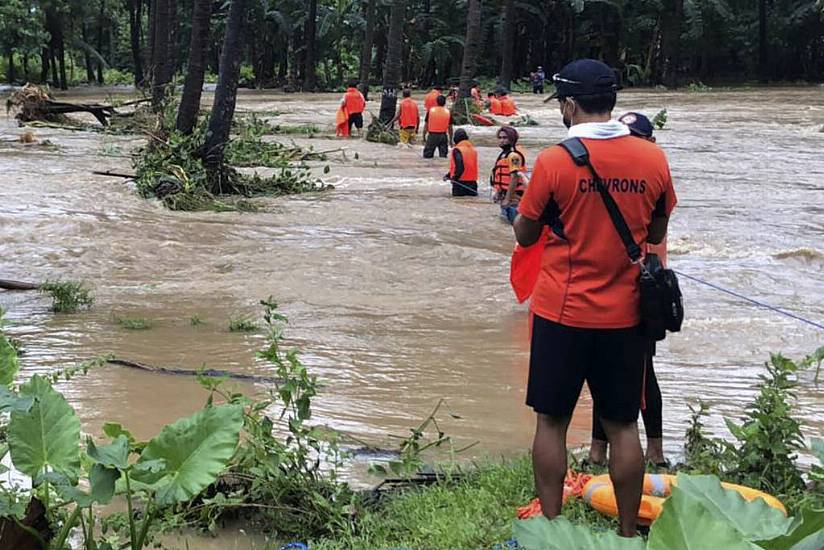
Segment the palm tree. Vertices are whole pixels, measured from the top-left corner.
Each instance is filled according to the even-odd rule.
[[[317,8],[317,0],[308,0],[307,18],[305,24],[304,36],[305,52],[304,78],[303,89],[307,91],[314,91],[315,87],[315,48],[316,30]]]
[[[390,15],[390,22],[388,38],[388,47],[386,64],[383,73],[383,87],[379,118],[385,126],[395,117],[397,98],[397,89],[401,78],[403,49],[403,24],[406,8],[406,0],[393,0]]]
[[[678,85],[678,68],[680,64],[680,39],[684,8],[684,0],[673,0],[663,9],[661,26],[662,46],[662,58],[661,81],[665,86],[673,87]]]
[[[368,100],[369,77],[372,60],[372,53],[375,22],[375,5],[378,0],[364,0],[366,8],[365,27],[363,41],[361,46],[359,70],[360,91]]]
[[[141,86],[144,80],[141,49],[141,34],[142,10],[143,0],[127,0],[129,11],[130,42],[134,68],[135,86]]]
[[[152,87],[152,105],[155,110],[159,110],[165,98],[166,88],[172,77],[172,68],[169,57],[170,42],[171,10],[170,0],[154,0],[155,13],[151,15],[154,24],[153,37],[152,66],[153,70]]]
[[[469,0],[468,5],[466,38],[464,42],[464,48],[458,96],[458,100],[453,109],[453,115],[458,123],[462,123],[469,117],[468,100],[471,96],[472,81],[474,74],[480,46],[481,32],[481,22],[482,0]]]
[[[759,20],[759,44],[758,55],[759,77],[762,82],[767,82],[768,78],[768,37],[767,14],[768,9],[767,0],[759,0],[758,8]]]
[[[206,66],[206,59],[209,42],[209,29],[213,0],[196,0],[193,9],[190,43],[186,77],[176,123],[176,129],[183,134],[191,134],[197,121],[197,116],[200,106],[200,101]]]
[[[245,22],[248,0],[232,0],[226,25],[226,31],[221,54],[219,75],[214,97],[210,121],[204,145],[203,156],[212,191],[216,193],[222,193],[224,175],[224,149],[228,140],[235,109],[243,46],[243,30]]]
[[[498,79],[498,85],[509,90],[513,76],[513,67],[515,51],[516,25],[516,19],[515,0],[505,0],[503,12],[502,46],[501,50],[502,60],[500,72]]]

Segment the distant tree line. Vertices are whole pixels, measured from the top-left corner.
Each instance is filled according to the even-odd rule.
[[[284,86],[294,90],[338,89],[352,76],[388,88],[406,82],[424,86],[459,82],[463,68],[475,76],[493,77],[507,87],[540,65],[550,74],[570,59],[584,56],[598,58],[621,70],[628,84],[677,86],[691,81],[790,80],[824,80],[824,0],[247,0],[242,3],[246,26],[236,45],[240,50],[239,84],[257,87]],[[120,83],[127,78],[141,87],[167,83],[186,76],[185,68],[194,62],[201,80],[218,74],[232,0],[1,0],[0,7],[0,67],[7,82],[46,82],[63,89],[73,83]],[[471,45],[468,60],[463,49],[467,39]]]

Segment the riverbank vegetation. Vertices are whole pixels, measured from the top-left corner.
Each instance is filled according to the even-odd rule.
[[[242,1],[249,29],[239,40],[238,83],[250,87],[283,87],[287,90],[341,90],[350,76],[357,76],[364,82],[383,83],[394,45],[400,43],[398,79],[425,87],[437,82],[458,84],[464,67],[464,44],[473,49],[472,76],[495,77],[503,87],[529,85],[521,81],[540,64],[552,71],[574,57],[597,57],[620,69],[629,84],[673,86],[693,82],[756,80],[820,80],[824,73],[823,6],[819,0],[646,0],[642,2],[571,0],[498,0],[455,2],[435,0],[257,1]],[[230,27],[230,2],[149,0],[79,2],[74,0],[5,0],[0,9],[0,69],[7,82],[39,82],[62,88],[82,83],[107,84],[183,83],[193,47],[200,51],[195,64],[205,67],[200,82],[218,82],[223,32]],[[392,11],[403,24],[391,30]]]
[[[312,404],[323,387],[300,360],[298,351],[284,347],[284,319],[272,298],[261,302],[267,343],[257,356],[271,368],[275,383],[259,396],[247,395],[228,385],[227,379],[198,376],[204,391],[204,408],[166,426],[150,441],[137,441],[124,425],[104,423],[103,433],[82,441],[77,413],[53,384],[77,376],[91,376],[107,364],[105,359],[20,381],[21,361],[5,332],[0,328],[0,411],[9,413],[2,422],[3,454],[8,453],[16,473],[11,480],[28,479],[32,488],[18,481],[0,480],[0,544],[10,536],[27,537],[45,548],[64,550],[70,536],[86,550],[122,547],[134,550],[149,547],[159,534],[190,528],[214,530],[229,518],[282,539],[308,540],[312,549],[409,547],[433,549],[522,548],[535,550],[632,548],[653,550],[690,548],[809,549],[824,541],[824,442],[815,439],[808,450],[792,412],[799,377],[807,383],[824,354],[824,347],[799,362],[774,354],[766,365],[758,393],[741,418],[726,420],[733,439],[712,438],[705,433],[706,406],[697,407],[686,435],[684,461],[676,466],[678,484],[649,533],[627,542],[614,537],[615,520],[600,515],[574,495],[565,502],[564,519],[551,522],[538,518],[513,522],[516,507],[527,504],[535,495],[530,460],[526,456],[509,461],[490,458],[470,463],[452,460],[425,467],[423,451],[450,446],[437,420],[438,407],[401,442],[394,459],[376,463],[373,471],[396,476],[392,490],[354,491],[339,476],[353,443],[346,435],[312,423]],[[719,485],[718,478],[771,492],[785,503],[790,518],[758,501],[748,503]],[[806,472],[798,468],[797,453],[809,450],[819,460]],[[103,507],[114,500],[124,503],[125,512],[112,513]]]

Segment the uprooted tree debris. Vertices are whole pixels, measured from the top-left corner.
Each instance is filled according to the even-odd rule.
[[[92,114],[103,126],[108,126],[110,118],[118,115],[114,106],[95,103],[88,103],[80,104],[58,101],[51,97],[47,91],[40,87],[28,83],[19,91],[12,94],[6,102],[7,112],[16,111],[15,118],[21,123],[40,121],[56,123],[63,123],[67,122],[65,114],[83,112]],[[141,103],[144,100],[138,100],[129,104]]]

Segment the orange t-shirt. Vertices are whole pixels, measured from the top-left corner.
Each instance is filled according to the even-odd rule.
[[[514,101],[509,96],[505,96],[500,99],[500,114],[507,116],[511,116],[517,114],[517,109]]]
[[[541,151],[535,163],[532,177],[519,207],[519,212],[527,218],[538,220],[546,208],[557,213],[564,238],[552,231],[543,254],[541,268],[531,302],[531,311],[546,319],[567,326],[585,328],[628,328],[640,323],[638,275],[639,267],[632,264],[587,168],[576,166],[567,152],[558,145]],[[607,140],[583,139],[595,169],[607,185],[640,248],[645,249],[649,225],[654,216],[669,216],[677,201],[667,160],[662,150],[650,142],[627,136]]]
[[[419,110],[417,105],[413,99],[409,98],[404,98],[399,105],[399,124],[401,128],[417,128],[419,124]]]
[[[355,114],[362,113],[365,108],[365,100],[360,91],[355,88],[349,87],[344,95],[346,111],[350,114]]]
[[[491,114],[502,114],[501,107],[502,109],[501,101],[494,97],[490,97],[489,100],[490,105],[489,106],[489,110]]]
[[[425,95],[424,100],[424,107],[427,112],[434,107],[437,106],[437,98],[442,94],[438,91],[433,89]]]

